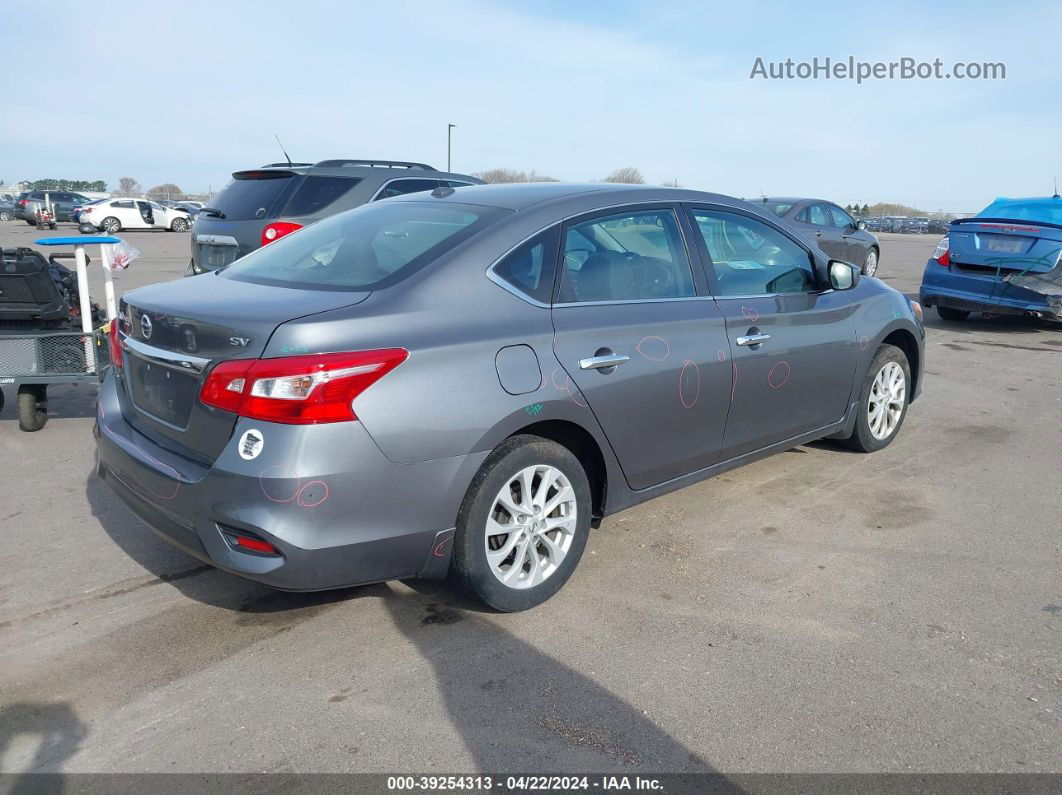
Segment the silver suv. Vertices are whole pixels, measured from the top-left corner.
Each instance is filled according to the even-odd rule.
[[[340,212],[380,199],[444,187],[452,188],[483,183],[475,177],[443,172],[423,163],[379,160],[333,159],[314,163],[271,163],[258,169],[234,172],[232,181],[197,214],[191,238],[191,256],[186,275],[194,275],[226,266],[238,258],[285,235]]]

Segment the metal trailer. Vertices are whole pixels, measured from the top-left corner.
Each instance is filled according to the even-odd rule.
[[[57,384],[99,383],[104,367],[109,363],[107,339],[108,325],[116,316],[116,306],[110,264],[110,245],[123,242],[118,238],[110,236],[85,236],[37,239],[34,244],[45,246],[73,246],[77,272],[81,329],[76,331],[48,329],[30,330],[20,328],[9,331],[0,330],[0,410],[4,403],[4,389],[13,387],[17,394],[19,424],[22,431],[35,431],[43,428],[47,420],[47,387]],[[100,245],[106,296],[106,324],[94,329],[88,284],[87,261],[85,245]]]

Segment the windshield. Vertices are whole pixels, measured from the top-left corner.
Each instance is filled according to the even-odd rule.
[[[489,207],[400,201],[375,203],[330,217],[257,250],[238,260],[222,272],[223,277],[264,284],[311,289],[365,291],[392,285],[470,237],[509,211]]]
[[[1062,199],[1038,199],[1029,201],[1009,200],[1002,200],[994,202],[979,213],[979,217],[993,218],[1062,224]]]

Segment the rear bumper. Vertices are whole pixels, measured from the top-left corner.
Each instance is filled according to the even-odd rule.
[[[468,483],[486,454],[401,465],[388,461],[359,422],[322,426],[287,426],[239,420],[229,445],[209,467],[175,455],[136,431],[121,415],[114,376],[108,375],[101,386],[95,430],[98,474],[155,533],[184,551],[219,568],[282,590],[320,590],[391,579],[446,576],[454,523]],[[239,551],[230,541],[232,531],[269,541],[280,553],[278,557]],[[241,434],[252,426],[266,438],[259,457],[247,462],[235,451]]]
[[[933,259],[927,263],[920,289],[920,302],[925,306],[940,306],[953,309],[1002,315],[1033,316],[1062,322],[1062,295],[1045,294],[1010,283],[991,275],[965,274],[941,266]]]

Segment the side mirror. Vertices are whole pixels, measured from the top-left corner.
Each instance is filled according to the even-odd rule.
[[[858,283],[860,274],[860,270],[855,266],[838,260],[830,260],[828,267],[829,279],[831,287],[836,290],[848,290],[854,288]]]
[[[866,222],[862,220],[858,220],[856,224],[856,228],[859,230],[865,230],[867,227]]]

